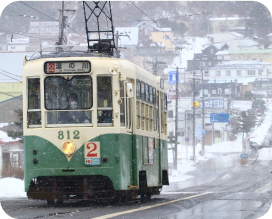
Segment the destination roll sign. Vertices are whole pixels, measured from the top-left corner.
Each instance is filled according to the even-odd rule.
[[[44,63],[44,72],[47,74],[67,74],[72,73],[70,74],[81,73],[89,73],[91,70],[91,63],[88,61],[59,61],[51,62],[49,61]]]

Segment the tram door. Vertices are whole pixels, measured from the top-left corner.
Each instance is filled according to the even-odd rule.
[[[125,124],[127,131],[128,132],[132,134],[133,130],[133,123],[132,125],[133,119],[133,111],[134,113],[133,106],[134,101],[133,88],[133,84],[131,79],[130,79],[125,82]]]

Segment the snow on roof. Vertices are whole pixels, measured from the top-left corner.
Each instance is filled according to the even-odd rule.
[[[228,55],[229,53],[229,51],[227,50],[222,50],[224,51],[219,51],[214,55]]]
[[[229,32],[230,34],[236,37],[243,37],[245,36],[241,34],[233,31]]]
[[[248,83],[253,82],[256,80],[256,77],[246,77],[242,78],[241,76],[241,78],[237,78],[233,79],[232,77],[232,79],[216,78],[216,83],[231,83],[229,82],[236,83],[243,83],[243,85],[247,85]],[[209,81],[208,79],[208,83],[214,83],[214,79],[210,79]]]
[[[270,33],[266,36],[272,36],[272,33]]]
[[[30,53],[0,53],[0,62],[1,70],[6,71],[2,74],[0,74],[0,82],[18,82],[23,79],[22,78],[18,76],[22,76],[23,59],[24,55],[27,55],[28,59],[33,53],[33,52]]]
[[[240,38],[238,47],[245,47],[258,46],[258,43],[255,41],[251,39],[241,39]]]
[[[171,32],[172,31],[171,28],[161,28],[162,31]]]
[[[220,49],[226,44],[224,43],[214,43],[216,44],[211,44],[203,45],[205,46],[201,49],[204,50],[210,46],[213,46],[219,50]]]
[[[29,43],[29,38],[26,38],[22,39],[12,39],[12,41],[10,41],[9,40],[8,45],[16,45],[14,44],[19,45],[17,44],[22,45],[28,45]]]
[[[117,30],[120,35],[129,35],[127,36],[119,36],[118,44],[120,44],[117,46],[136,46],[138,43],[138,31],[139,31],[138,27],[116,27],[115,29],[115,33],[116,35]]]
[[[218,21],[233,20],[239,20],[244,19],[246,18],[236,17],[221,17],[219,18],[209,18],[209,21]]]
[[[261,53],[272,53],[272,49],[256,49],[254,50],[229,50],[229,54],[243,54],[247,53],[245,54]]]

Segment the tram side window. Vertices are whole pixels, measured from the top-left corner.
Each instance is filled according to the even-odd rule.
[[[98,113],[97,111],[98,126],[111,126],[113,125],[112,118],[113,109],[112,102],[112,77],[110,76],[98,76],[97,79],[97,101]]]
[[[147,104],[150,100],[149,93],[149,87],[146,83],[145,86],[146,96],[145,94],[146,98],[145,102],[146,100]]]
[[[141,100],[144,101],[145,101],[145,83],[143,82],[141,82]]]
[[[141,99],[141,83],[138,79],[136,82],[136,99],[139,100]]]
[[[161,118],[161,133],[164,133],[164,96],[162,92],[160,92],[160,98],[161,96],[160,104]]]
[[[28,88],[28,120],[27,118],[28,123],[28,127],[33,128],[41,127],[41,114],[40,95],[40,78],[28,78],[27,84]]]
[[[120,96],[121,100],[120,109],[120,126],[123,127],[125,126],[125,108],[124,103],[125,101],[124,96],[125,98],[124,93],[124,82],[122,81],[120,81]]]

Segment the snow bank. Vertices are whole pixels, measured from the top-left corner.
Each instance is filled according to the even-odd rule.
[[[23,180],[18,179],[9,177],[1,179],[0,180],[0,197],[26,197],[26,192],[24,192],[24,184]]]

